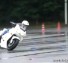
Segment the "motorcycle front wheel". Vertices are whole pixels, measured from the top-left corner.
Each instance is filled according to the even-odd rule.
[[[18,39],[13,39],[11,43],[9,42],[11,41],[8,41],[7,48],[8,51],[11,51],[12,50],[18,45],[19,41]]]

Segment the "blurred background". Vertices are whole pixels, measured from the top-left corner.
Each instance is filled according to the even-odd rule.
[[[0,0],[0,26],[10,26],[9,22],[10,24],[10,21],[16,22],[20,22],[25,19],[29,21],[30,25],[31,26],[35,26],[40,27],[41,25],[41,23],[45,22],[43,23],[47,26],[45,27],[50,27],[54,25],[54,26],[58,23],[56,22],[60,22],[63,26],[65,23],[65,16],[64,18],[65,14],[65,6],[64,8],[65,4],[65,0],[60,1],[62,0]]]
[[[12,22],[14,22],[19,23],[23,21],[21,20],[28,20],[30,24],[27,31],[27,36],[23,38],[25,39],[19,43],[17,48],[14,49],[16,50],[11,51],[7,51],[7,50],[0,47],[0,63],[28,63],[26,62],[31,63],[41,63],[45,62],[50,63],[68,63],[68,25],[67,21],[68,17],[67,19],[68,12],[67,14],[68,9],[67,11],[68,5],[68,0],[0,0],[0,29],[3,29],[4,27],[8,27],[6,28],[13,26],[9,23]]]

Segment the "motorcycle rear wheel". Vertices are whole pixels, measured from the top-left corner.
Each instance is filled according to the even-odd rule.
[[[7,50],[10,51],[14,49],[15,47],[16,49],[17,44],[18,46],[19,40],[18,39],[13,39],[11,44],[10,41],[10,39],[7,45]]]

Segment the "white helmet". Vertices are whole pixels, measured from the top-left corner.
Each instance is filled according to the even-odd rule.
[[[23,20],[21,24],[19,24],[21,30],[26,31],[26,29],[29,24],[30,23],[26,20]]]
[[[27,20],[23,20],[22,23],[23,24],[25,25],[29,25],[29,22]]]

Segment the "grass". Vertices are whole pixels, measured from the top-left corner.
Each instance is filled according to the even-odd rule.
[[[47,28],[56,28],[58,26],[58,22],[56,23],[52,22],[54,23],[50,22],[46,22],[48,23],[44,23],[46,29]],[[42,28],[42,23],[40,24],[31,25],[28,27],[32,28],[34,28],[38,29]],[[62,27],[65,27],[65,24],[64,23],[60,23],[61,28]],[[67,26],[68,26],[68,25],[67,24]]]
[[[56,28],[58,23],[59,22],[46,22],[45,24],[44,22],[45,28]],[[37,29],[41,29],[42,27],[42,22],[41,24],[39,23],[35,24],[30,24],[28,28],[34,29],[33,28]],[[12,27],[11,24],[0,24],[0,29],[5,28]],[[62,28],[63,27],[66,25],[64,23],[60,23]],[[68,24],[67,25],[68,27]]]

